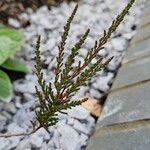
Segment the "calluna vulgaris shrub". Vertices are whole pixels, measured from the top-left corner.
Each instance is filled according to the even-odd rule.
[[[24,134],[24,133],[17,135],[28,135],[36,131],[43,126],[48,132],[48,127],[54,125],[59,121],[57,112],[64,113],[63,110],[74,107],[81,104],[81,103],[86,101],[87,99],[85,98],[79,101],[70,101],[71,97],[80,89],[80,86],[84,85],[86,81],[87,81],[98,72],[106,67],[108,63],[113,59],[111,58],[104,62],[102,57],[100,57],[95,64],[91,64],[91,62],[97,55],[99,51],[103,49],[108,40],[123,20],[125,16],[136,0],[130,0],[130,1],[120,14],[112,22],[111,26],[106,30],[101,38],[97,40],[92,48],[88,50],[85,58],[83,64],[79,61],[77,66],[73,67],[74,62],[79,50],[84,43],[90,31],[88,28],[86,31],[75,44],[71,50],[66,62],[63,64],[65,46],[69,31],[71,23],[77,11],[78,5],[76,6],[64,27],[64,31],[61,37],[61,40],[58,49],[57,63],[55,71],[55,78],[54,82],[50,82],[48,83],[44,80],[40,58],[40,35],[38,38],[35,53],[35,71],[38,81],[39,87],[36,86],[36,93],[39,103],[38,107],[36,111],[36,120],[38,121],[38,125],[32,121],[33,126],[33,130],[29,133]],[[6,137],[13,136],[11,135],[1,135]]]

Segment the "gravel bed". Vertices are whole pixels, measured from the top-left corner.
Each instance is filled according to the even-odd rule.
[[[54,70],[56,62],[55,56],[57,55],[57,46],[60,39],[60,35],[62,32],[64,24],[75,4],[74,2],[69,4],[63,3],[58,7],[52,7],[50,11],[45,5],[34,12],[29,8],[26,13],[21,14],[22,18],[30,21],[30,25],[22,30],[25,32],[25,44],[24,44],[21,52],[16,55],[29,66],[30,73],[25,76],[25,78],[17,80],[13,82],[14,88],[14,99],[8,104],[0,101],[0,132],[11,134],[25,132],[29,131],[32,128],[30,120],[34,119],[35,97],[35,91],[34,87],[36,83],[36,79],[33,73],[34,59],[34,52],[35,42],[39,33],[42,38],[41,47],[43,70],[46,81],[53,80]],[[29,149],[38,150],[79,150],[85,149],[90,136],[93,132],[95,125],[95,119],[90,114],[90,112],[80,106],[79,106],[67,111],[68,115],[63,114],[59,114],[60,122],[55,126],[49,128],[50,134],[43,129],[42,128],[30,136],[22,137],[0,138],[0,150],[31,150]],[[107,93],[113,81],[116,72],[123,58],[126,49],[129,43],[136,31],[136,26],[139,20],[138,19],[144,2],[139,0],[134,6],[119,28],[105,47],[106,48],[97,55],[102,56],[106,59],[114,55],[114,59],[110,63],[106,70],[99,73],[88,82],[86,86],[81,87],[80,91],[75,94],[74,98],[82,96],[89,96],[97,99],[100,101]],[[102,35],[104,29],[108,28],[111,22],[122,9],[123,9],[128,0],[124,0],[123,2],[111,0],[83,0],[80,4],[78,12],[73,23],[67,44],[66,57],[69,53],[69,50],[80,36],[85,32],[86,28],[90,28],[91,30],[90,34],[85,44],[80,51],[80,55],[76,59],[76,61],[83,61],[88,49],[93,45],[94,41]],[[19,23],[10,18],[9,23],[15,27],[19,27]],[[95,59],[91,62],[94,63]]]

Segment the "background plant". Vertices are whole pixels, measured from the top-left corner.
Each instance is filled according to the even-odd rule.
[[[8,28],[2,25],[0,25],[0,100],[2,100],[8,102],[10,101],[12,97],[13,89],[11,82],[8,75],[3,71],[7,69],[10,70],[15,71],[19,71],[25,73],[28,71],[27,67],[23,64],[16,60],[8,58],[15,54],[18,50],[20,50],[22,44],[23,38],[23,33],[14,29]]]

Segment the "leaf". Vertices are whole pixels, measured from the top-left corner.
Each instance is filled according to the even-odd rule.
[[[22,63],[17,60],[8,59],[0,66],[6,69],[20,72],[27,73],[28,71],[28,69],[26,65]]]
[[[5,26],[0,26],[0,66],[7,58],[16,53],[16,51],[20,49],[21,47],[21,46],[23,39],[23,33],[14,29],[3,27]]]
[[[7,102],[10,102],[11,99],[13,94],[13,88],[10,80],[7,74],[1,70],[0,71],[0,100]]]

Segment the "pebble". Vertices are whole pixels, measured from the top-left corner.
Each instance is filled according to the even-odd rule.
[[[90,96],[94,98],[100,98],[101,97],[101,93],[96,89],[91,88],[90,92],[89,93]],[[94,85],[93,84],[93,86],[94,86]]]
[[[15,96],[14,102],[16,107],[16,108],[20,108],[22,106],[21,101],[21,97],[19,96]]]
[[[8,22],[9,24],[10,25],[16,28],[19,28],[20,27],[20,23],[16,20],[12,18],[9,18]]]
[[[9,140],[9,147],[8,145],[6,149],[9,149],[7,150],[15,148],[19,143],[20,142],[20,138],[16,137],[11,138],[13,137],[9,138],[10,142]]]
[[[2,150],[6,150],[10,143],[10,141],[5,138],[0,138],[0,149]]]
[[[14,116],[13,119],[14,123],[15,122],[21,127],[25,129],[28,129],[28,127],[31,127],[31,122],[29,121],[33,120],[34,116],[34,112],[29,111],[29,109],[24,106],[25,107],[21,107]]]
[[[27,83],[23,83],[17,84],[19,83],[14,83],[14,88],[15,86],[14,90],[17,92],[24,93],[28,93],[35,94],[35,83],[29,82]]]
[[[109,89],[109,85],[107,84],[111,83],[112,80],[114,75],[112,73],[108,73],[107,76],[102,76],[98,79],[100,80],[98,80],[93,83],[93,87],[96,89],[100,89],[102,91],[108,91]]]
[[[6,103],[4,107],[5,112],[6,111],[14,114],[16,112],[16,108],[13,102],[9,102],[11,103]]]
[[[68,115],[72,117],[73,118],[82,120],[88,118],[90,116],[90,112],[88,111],[84,108],[80,106],[76,106],[75,108],[69,109],[67,111]]]
[[[117,37],[119,38],[114,38],[111,40],[112,46],[116,48],[118,52],[119,51],[123,51],[126,46],[126,42],[127,42],[125,38]]]
[[[73,128],[79,132],[79,133],[83,133],[87,135],[91,133],[91,129],[89,125],[90,124],[86,124],[86,126],[84,123],[84,125],[80,122],[77,120],[75,120],[73,126]]]
[[[16,150],[27,150],[27,149],[31,150],[30,138],[29,140],[29,138],[25,138],[19,142],[16,148]]]
[[[37,134],[34,134],[30,136],[29,140],[32,146],[33,144],[33,147],[38,148],[40,148],[42,145],[43,141],[43,137],[41,136],[37,136]]]
[[[1,132],[4,128],[6,124],[7,119],[4,115],[0,114],[0,130]]]
[[[9,133],[12,134],[17,134],[25,132],[23,128],[20,127],[17,123],[13,122],[7,126],[9,127],[7,128]]]
[[[60,139],[60,143],[62,147],[62,149],[67,150],[79,150],[80,148],[80,140],[79,135],[74,129],[69,126],[65,125],[65,126],[63,125],[61,126],[59,126],[58,130],[61,135]]]

